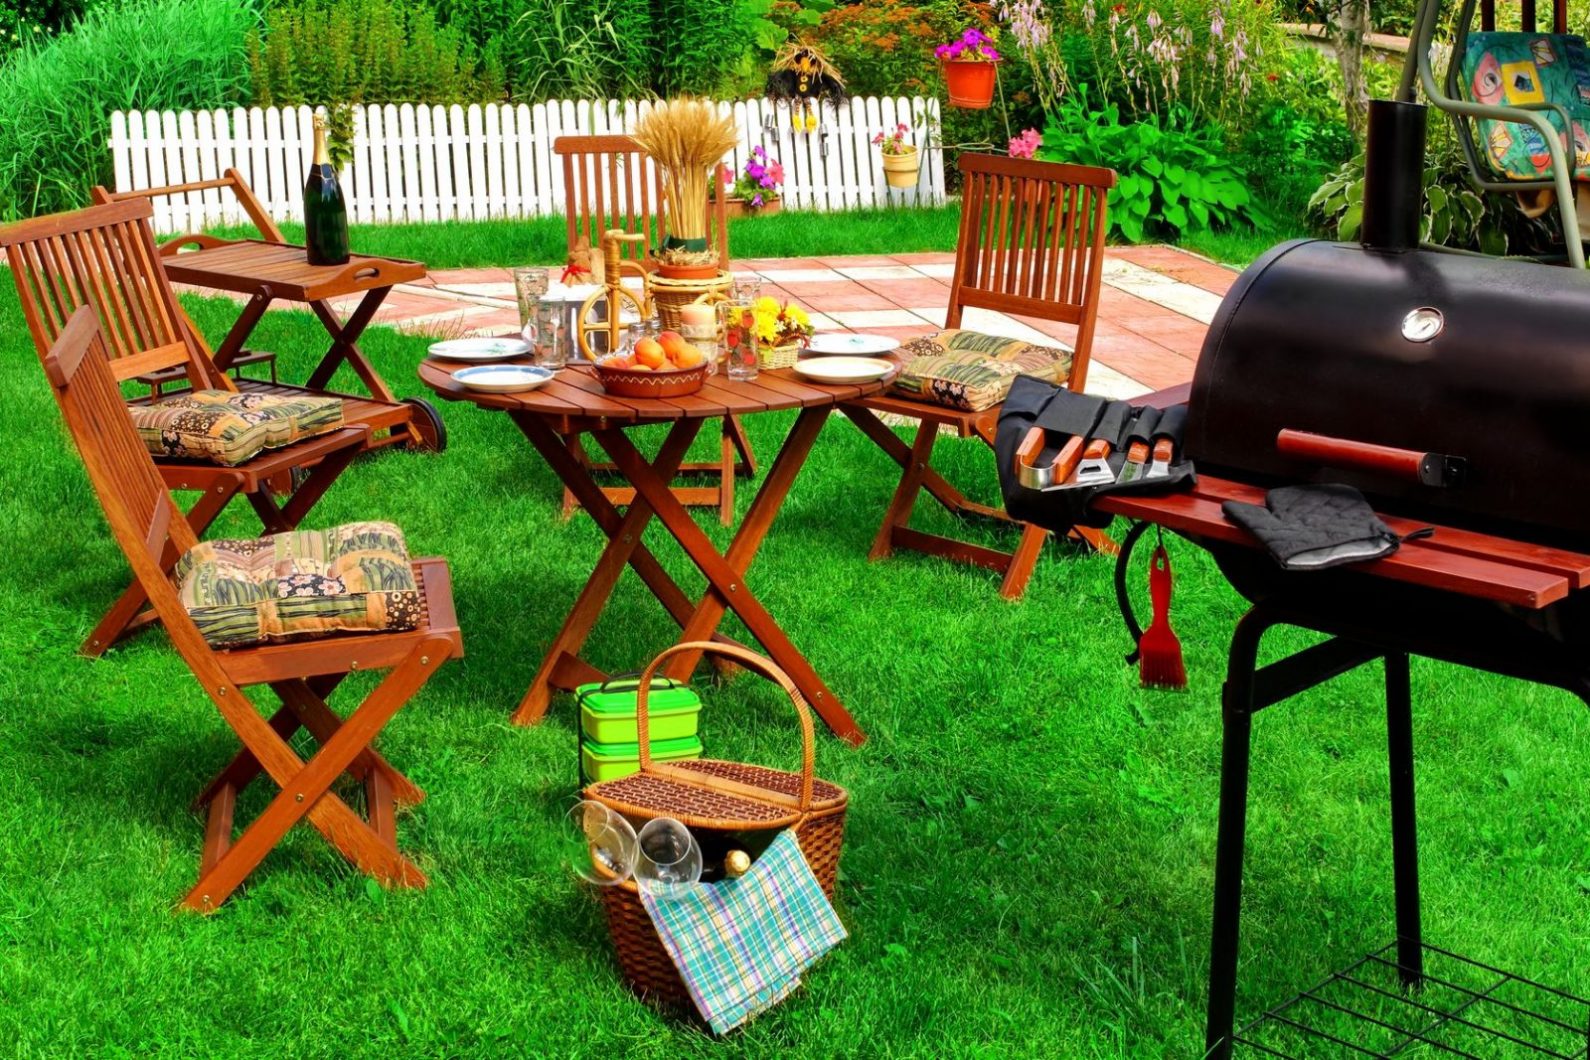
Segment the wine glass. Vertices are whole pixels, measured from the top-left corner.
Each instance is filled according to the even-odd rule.
[[[629,821],[602,803],[591,800],[580,800],[564,817],[573,870],[585,882],[600,886],[613,886],[633,876],[638,856],[638,839]]]
[[[657,897],[677,897],[700,880],[703,869],[703,852],[689,829],[675,818],[657,818],[644,825],[637,836],[639,852],[633,872],[638,885]]]

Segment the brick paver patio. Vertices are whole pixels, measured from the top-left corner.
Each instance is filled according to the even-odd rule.
[[[1208,324],[1237,272],[1171,246],[1133,246],[1108,249],[1088,390],[1105,396],[1124,397],[1189,381]],[[810,311],[819,330],[850,330],[883,333],[902,339],[928,334],[942,327],[954,257],[948,253],[740,260],[733,264],[737,271],[756,271],[767,281],[766,293],[796,300]],[[509,332],[519,325],[508,268],[437,270],[423,282],[397,287],[376,320],[413,333],[451,337]],[[1074,327],[970,308],[962,321],[966,327],[1040,341],[1072,342]]]

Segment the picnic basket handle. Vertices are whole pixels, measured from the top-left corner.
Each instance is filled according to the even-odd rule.
[[[813,796],[815,763],[814,756],[814,729],[810,711],[802,695],[788,676],[770,659],[741,647],[716,642],[693,641],[676,644],[655,657],[641,675],[636,700],[640,771],[645,772],[651,768],[648,704],[651,681],[664,662],[674,655],[689,652],[719,655],[730,659],[778,684],[794,705],[800,721],[803,741],[799,809],[803,814],[809,811]]]

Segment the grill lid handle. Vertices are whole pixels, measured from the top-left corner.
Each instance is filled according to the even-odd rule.
[[[1455,488],[1461,486],[1467,474],[1468,461],[1464,458],[1447,454],[1423,452],[1283,428],[1276,437],[1277,451],[1289,457],[1311,463],[1377,474],[1438,488]]]

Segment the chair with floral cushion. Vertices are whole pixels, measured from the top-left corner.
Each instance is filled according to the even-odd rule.
[[[201,535],[235,496],[245,495],[268,533],[293,529],[360,450],[371,432],[367,424],[345,422],[341,399],[303,391],[280,394],[241,392],[202,350],[163,269],[150,226],[152,207],[147,200],[133,200],[27,220],[0,228],[0,236],[30,332],[41,359],[77,308],[89,305],[100,320],[113,374],[121,382],[178,369],[187,388],[177,393],[129,402],[120,417],[131,416],[169,489],[198,492],[200,498],[188,514],[189,522]],[[136,582],[112,606],[81,646],[85,654],[97,655],[153,617]],[[293,483],[298,485],[281,501],[272,487]],[[177,559],[174,554],[165,558],[167,569]]]
[[[90,306],[70,312],[42,359],[52,390],[117,543],[180,655],[244,747],[199,795],[196,805],[208,810],[198,881],[181,902],[187,909],[213,911],[234,891],[295,823],[305,818],[360,870],[388,885],[425,886],[425,874],[396,848],[395,804],[416,804],[424,794],[370,746],[376,735],[444,662],[464,652],[452,605],[449,570],[442,559],[410,559],[401,532],[389,523],[356,523],[317,533],[299,531],[251,540],[198,542],[127,414],[99,322]],[[351,671],[390,671],[344,720],[325,699]],[[235,840],[233,812],[239,794],[263,772],[280,790]],[[331,787],[346,772],[364,785],[367,813],[361,818]],[[245,689],[267,684],[283,704],[268,720],[258,712]],[[306,763],[288,742],[301,726],[320,747]],[[176,552],[175,582],[163,557]]]
[[[1002,575],[1001,595],[1014,600],[1023,594],[1049,533],[1024,522],[1017,547],[1010,553],[912,528],[908,523],[923,489],[953,515],[1008,520],[1003,510],[972,501],[931,467],[933,446],[941,431],[983,439],[991,448],[1000,404],[1017,374],[1033,375],[1080,392],[1085,384],[1099,302],[1108,192],[1117,182],[1113,170],[964,152],[959,160],[963,183],[961,227],[944,331],[901,346],[902,369],[888,393],[842,406],[847,416],[901,467],[902,475],[869,554],[876,561],[905,548],[994,570]],[[1073,346],[1037,344],[960,328],[967,308],[997,311],[1076,326]],[[1106,553],[1115,545],[1100,531],[1075,526],[1068,535]],[[918,422],[914,442],[908,446],[881,418],[881,413]]]

